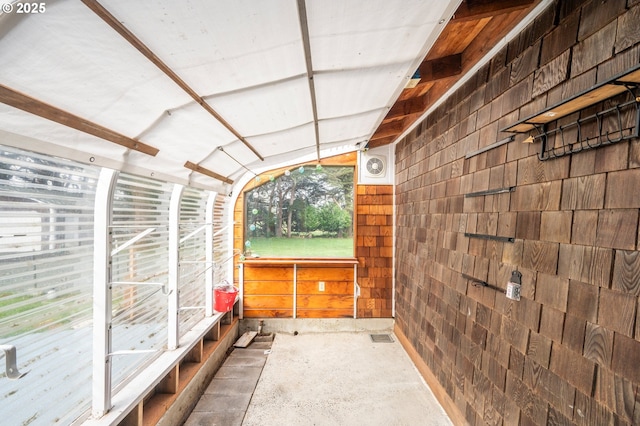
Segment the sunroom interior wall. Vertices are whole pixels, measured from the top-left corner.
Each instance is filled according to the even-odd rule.
[[[205,274],[211,270],[206,263],[206,230],[207,223],[211,223],[212,218],[206,218],[206,206],[209,192],[186,187],[181,198],[180,219],[179,270],[179,333],[181,337],[205,316]]]
[[[229,264],[233,262],[233,258],[235,252],[229,243],[229,237],[233,231],[233,227],[229,221],[229,210],[227,204],[229,197],[225,194],[217,193],[214,203],[213,230],[213,255],[214,263],[213,284],[215,285],[224,281],[232,283],[234,278],[228,274]]]
[[[638,138],[544,162],[538,159],[539,144],[522,143],[528,135],[517,135],[516,140],[467,159],[465,155],[510,136],[499,130],[622,72],[640,63],[639,1],[556,1],[396,146],[396,324],[417,364],[424,366],[435,393],[441,396],[462,424],[579,424],[640,424],[640,306],[639,204],[640,199],[640,142]],[[522,300],[508,300],[504,292],[514,269],[522,273]],[[607,108],[628,94],[593,106],[558,123],[562,124]],[[470,197],[464,194],[515,186],[512,192]],[[465,233],[510,237],[514,242],[469,238]],[[463,273],[497,288],[475,286]]]
[[[112,345],[114,351],[133,350],[154,350],[158,352],[116,356],[112,358],[113,383],[116,388],[135,372],[159,354],[167,345],[167,297],[163,291],[163,285],[166,291],[168,276],[168,232],[169,200],[173,185],[151,179],[120,173],[116,185],[113,202],[112,251],[147,230],[152,230],[148,235],[112,256],[112,279],[114,283],[122,282],[132,284],[113,284],[112,289]]]
[[[14,345],[17,349],[18,371],[27,374],[18,380],[9,380],[5,374],[3,353],[0,377],[0,417],[5,424],[26,424],[33,421],[43,424],[70,423],[91,405],[91,375],[93,243],[93,217],[95,192],[99,169],[60,159],[2,146],[0,150],[0,264],[0,345]]]

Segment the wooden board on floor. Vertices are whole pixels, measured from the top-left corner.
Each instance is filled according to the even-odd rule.
[[[246,348],[254,339],[256,337],[258,333],[254,331],[247,331],[235,342],[233,346],[237,348]]]

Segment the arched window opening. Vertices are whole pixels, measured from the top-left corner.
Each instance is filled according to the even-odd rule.
[[[299,168],[288,170],[277,176],[270,175],[265,182],[262,177],[256,177],[254,187],[245,193],[244,253],[246,257],[352,257],[354,253],[353,235],[354,211],[354,166],[300,166]]]

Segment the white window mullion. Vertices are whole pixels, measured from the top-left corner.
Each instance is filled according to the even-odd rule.
[[[168,281],[169,296],[168,305],[168,350],[177,349],[179,342],[179,274],[180,221],[181,198],[184,190],[184,186],[176,184],[171,195],[169,219],[169,250]]]
[[[113,195],[118,173],[114,170],[103,168],[100,173],[95,200],[94,229],[94,269],[93,292],[93,354],[92,415],[97,418],[102,417],[111,407],[111,338],[111,317],[112,313],[111,280],[111,247],[110,228],[112,216],[112,209]]]
[[[208,318],[213,315],[213,294],[214,274],[216,266],[214,262],[214,216],[215,204],[217,193],[211,192],[207,201],[206,214],[206,221],[207,225],[206,230],[206,257],[205,290],[205,314]]]

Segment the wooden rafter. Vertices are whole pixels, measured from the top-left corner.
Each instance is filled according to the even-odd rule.
[[[482,18],[489,17],[522,9],[530,6],[535,0],[464,0],[455,13],[452,19],[453,21],[470,20],[477,20]]]
[[[0,102],[9,105],[13,107],[86,133],[148,155],[154,156],[160,151],[156,148],[126,136],[107,128],[75,115],[5,86],[0,84]]]
[[[513,25],[521,20],[539,0],[465,0],[443,32],[444,36],[438,40],[419,68],[421,81],[415,88],[405,89],[385,118],[368,142],[369,147],[382,146],[393,142],[428,110],[430,106],[446,93],[454,82],[486,53],[486,48],[505,35]]]
[[[246,146],[263,162],[264,159],[255,148],[200,96],[169,67],[107,10],[96,0],[82,0],[83,3],[102,19],[135,48],[171,79],[209,113]]]
[[[461,74],[462,68],[462,54],[455,54],[444,57],[425,61],[419,66],[419,69],[421,80],[430,81],[438,80]]]
[[[233,184],[234,181],[228,178],[196,164],[188,161],[184,165],[184,167],[189,169],[195,172],[205,175],[229,184]]]
[[[394,136],[400,133],[404,130],[405,126],[404,120],[395,120],[393,121],[385,122],[379,127],[375,133],[375,138],[381,138],[389,136]]]
[[[406,100],[396,102],[390,110],[385,118],[385,120],[423,112],[426,108],[428,103],[428,93],[418,97],[410,98]]]

